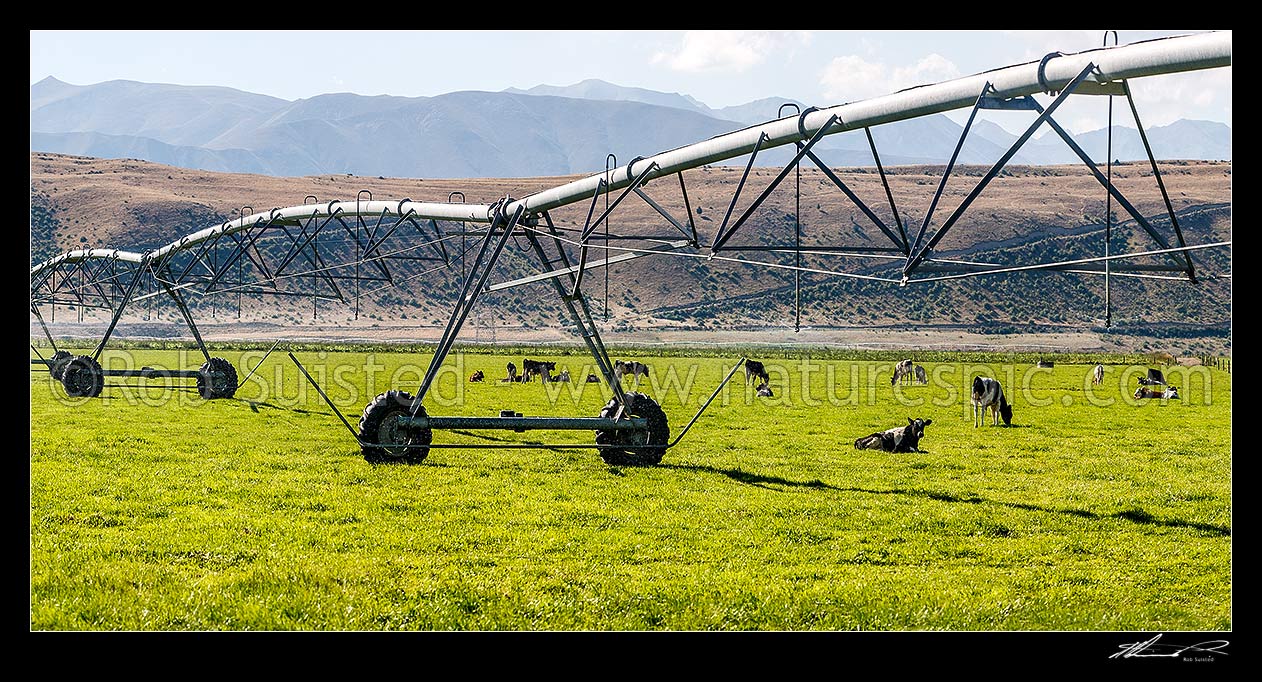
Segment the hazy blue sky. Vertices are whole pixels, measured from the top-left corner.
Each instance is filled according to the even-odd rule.
[[[921,83],[937,81],[1039,58],[1050,51],[1073,52],[1100,46],[1104,30],[1058,31],[479,31],[328,32],[272,31],[31,31],[31,84],[49,76],[78,85],[117,79],[197,85],[225,86],[293,100],[337,91],[371,95],[430,96],[458,90],[499,91],[509,87],[528,88],[537,84],[568,85],[592,77],[623,85],[688,94],[715,108],[771,96],[793,98],[817,107],[866,98]],[[1162,125],[1183,118],[1231,122],[1231,67],[1188,74],[1139,79],[1131,84],[1146,126]],[[1103,127],[1106,115],[1103,98],[1075,98],[1057,116],[1071,129],[1079,132]],[[1119,31],[1122,43],[1201,31]],[[987,118],[1015,132],[1029,121],[1023,114],[988,113]]]

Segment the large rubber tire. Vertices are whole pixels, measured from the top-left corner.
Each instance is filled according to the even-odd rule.
[[[205,400],[234,397],[237,388],[237,373],[233,365],[223,358],[212,357],[200,367],[196,385],[199,395]]]
[[[64,350],[57,350],[50,359],[50,374],[56,380],[61,381],[67,363],[73,358],[72,354]]]
[[[68,395],[75,397],[98,397],[103,389],[104,381],[103,371],[99,363],[90,356],[82,355],[73,358],[66,362],[63,369],[61,380]]]
[[[623,466],[646,466],[660,463],[666,451],[666,445],[671,435],[666,415],[660,406],[650,397],[641,393],[629,392],[624,394],[627,401],[627,407],[623,416],[640,417],[648,420],[648,429],[643,431],[625,430],[596,430],[596,444],[604,446],[599,451],[602,458],[607,464]],[[617,412],[618,406],[616,399],[612,399],[600,412],[601,418],[613,418]],[[629,446],[633,445],[662,446],[651,448],[623,449],[616,446]]]
[[[420,464],[430,452],[428,446],[432,441],[432,429],[404,429],[400,423],[409,418],[413,399],[411,395],[402,391],[390,390],[375,397],[364,409],[359,424],[362,453],[366,461],[373,464],[384,463],[397,463]],[[419,406],[417,416],[427,416],[424,406]]]

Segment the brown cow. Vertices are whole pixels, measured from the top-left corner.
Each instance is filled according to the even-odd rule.
[[[1170,386],[1163,390],[1153,390],[1142,387],[1137,388],[1133,398],[1140,399],[1179,399],[1177,387]]]

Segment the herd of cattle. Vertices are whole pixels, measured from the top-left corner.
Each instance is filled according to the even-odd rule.
[[[1012,407],[1005,397],[1000,381],[989,377],[978,376],[973,379],[971,390],[971,401],[975,428],[984,424],[987,411],[991,414],[992,425],[997,426],[1001,417],[1006,427],[1012,424]],[[889,452],[918,452],[918,443],[924,436],[924,427],[932,423],[931,419],[908,419],[908,424],[879,432],[857,439],[854,443],[855,449],[877,449]],[[1168,385],[1161,370],[1149,368],[1147,376],[1138,378],[1139,385],[1134,394],[1135,399],[1179,399],[1178,387]],[[927,380],[924,368],[913,364],[910,358],[897,363],[890,384],[896,385],[900,380],[925,384]],[[1097,385],[1104,383],[1105,367],[1098,364],[1092,370],[1092,384]],[[1040,361],[1037,365],[1041,368],[1051,368],[1055,365],[1050,361]]]
[[[534,377],[539,377],[542,382],[554,382],[567,383],[572,380],[568,369],[555,373],[556,361],[540,361],[524,358],[522,362],[522,371],[519,375],[517,365],[511,361],[506,364],[506,375],[499,383],[516,383],[531,382]],[[745,364],[746,382],[756,378],[761,381],[754,387],[758,396],[765,397],[774,397],[769,385],[769,375],[762,362],[747,360]],[[638,385],[641,377],[647,379],[649,375],[649,367],[642,362],[617,360],[614,364],[615,378],[620,382],[629,377]],[[470,374],[469,383],[483,383],[486,379],[485,374],[481,369]],[[586,383],[599,383],[599,377],[593,373],[584,378]]]
[[[994,378],[978,376],[972,380],[971,401],[975,428],[982,426],[989,410],[993,427],[998,425],[1000,418],[1006,427],[1012,424],[1012,406],[1007,400],[1000,382]],[[854,441],[855,449],[874,449],[890,452],[919,452],[918,443],[924,436],[924,428],[932,423],[932,419],[908,419],[908,424],[868,435]],[[523,359],[521,375],[513,361],[506,364],[507,375],[500,383],[529,382],[536,376],[543,382],[570,382],[569,369],[554,374],[557,362]],[[1147,377],[1141,377],[1134,398],[1179,399],[1177,387],[1167,385],[1161,370],[1149,369]],[[891,377],[891,386],[900,383],[928,384],[926,369],[908,358],[897,363]],[[756,380],[755,390],[759,397],[773,397],[769,374],[763,362],[746,359],[745,364],[746,384]],[[617,360],[614,364],[615,378],[620,382],[629,377],[638,385],[640,377],[649,378],[649,367],[642,362]],[[1105,371],[1104,365],[1096,365],[1092,372],[1092,384],[1103,384]],[[471,375],[469,381],[476,383],[485,381],[485,374],[479,369]],[[599,376],[589,373],[585,379],[586,383],[599,383]],[[1039,361],[1038,367],[1054,367],[1051,361]]]
[[[517,365],[511,361],[506,364],[506,377],[500,380],[500,383],[518,383],[531,382],[536,376],[544,383],[567,383],[572,380],[568,369],[555,373],[557,363],[553,361],[540,361],[523,358],[521,374],[519,374]],[[615,362],[615,376],[620,382],[628,375],[638,384],[640,377],[648,377],[649,370],[646,364],[633,361],[626,362],[619,360]],[[480,369],[470,375],[469,382],[474,383],[485,383],[485,373]],[[601,380],[596,374],[592,373],[585,378],[585,383],[597,383]]]

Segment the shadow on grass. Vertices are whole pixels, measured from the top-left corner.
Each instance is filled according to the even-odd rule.
[[[1133,509],[1107,514],[1101,514],[1087,510],[1047,507],[1025,503],[992,500],[973,495],[961,496],[938,491],[898,488],[881,490],[856,487],[840,487],[828,484],[816,479],[808,481],[795,481],[774,476],[765,476],[738,469],[726,469],[708,466],[662,464],[658,467],[680,470],[719,474],[739,482],[771,490],[780,490],[776,486],[813,488],[844,492],[884,495],[900,495],[926,498],[941,502],[975,504],[988,504],[1024,510],[1068,515],[1094,520],[1117,519],[1139,524],[1192,529],[1217,536],[1230,537],[1231,531],[1230,527],[1178,519],[1160,519],[1141,509]]]
[[[448,432],[479,439],[498,442],[515,443],[522,442],[513,439],[500,437],[463,430],[451,429]]]
[[[275,405],[267,402],[255,401],[239,398],[234,398],[235,401],[247,403],[252,411],[256,413],[260,413],[259,407],[264,407],[266,408],[292,412],[302,414],[306,414],[328,416],[336,416],[330,412],[314,411],[297,408],[289,408]]]
[[[374,468],[379,466],[390,467],[399,467],[418,466],[442,468],[453,468],[453,465],[434,461],[428,457],[418,463],[411,463],[401,459],[382,462],[369,463]],[[346,453],[346,457],[350,459],[357,459],[362,458],[362,452],[358,450]]]
[[[661,464],[657,467],[662,468],[720,474],[739,482],[771,490],[779,490],[768,484],[790,487],[805,487],[843,491],[847,489],[835,487],[816,479],[809,481],[794,481],[780,477],[761,475],[739,469],[725,469],[709,466]]]

